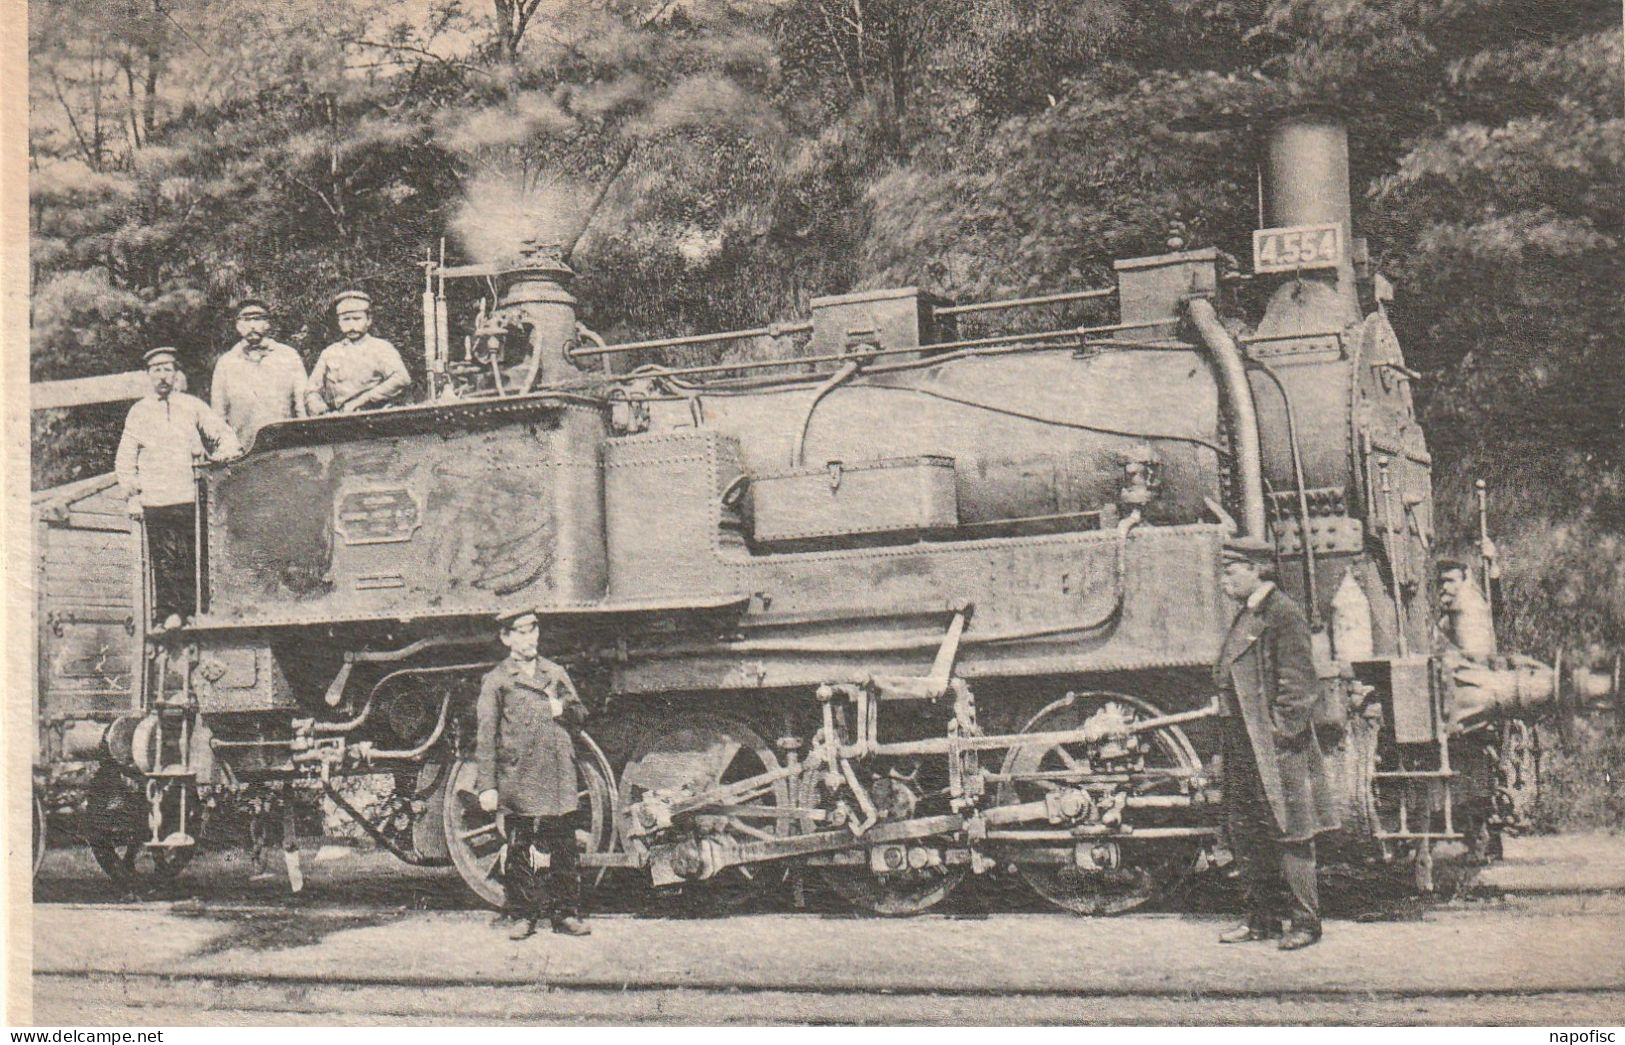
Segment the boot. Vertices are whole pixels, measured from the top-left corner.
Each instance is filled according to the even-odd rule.
[[[572,864],[560,867],[574,853],[573,848],[568,855],[554,852],[552,862],[554,868],[549,877],[550,901],[550,919],[554,933],[572,936],[590,936],[590,931],[581,918],[582,900],[579,870]]]
[[[535,917],[522,919],[509,934],[509,940],[519,941],[531,938],[537,933],[538,921]]]
[[[591,930],[580,918],[573,915],[567,915],[553,919],[552,930],[556,933],[575,937],[587,936],[591,934]]]
[[[1282,936],[1279,921],[1259,915],[1252,915],[1247,921],[1220,934],[1219,939],[1220,944],[1230,944],[1261,941]]]
[[[1318,926],[1311,928],[1294,927],[1280,940],[1279,949],[1283,951],[1291,951],[1301,949],[1317,943],[1321,938],[1321,931]]]

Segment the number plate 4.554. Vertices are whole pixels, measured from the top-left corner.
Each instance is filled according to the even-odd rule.
[[[1253,266],[1255,273],[1293,271],[1301,269],[1336,267],[1343,257],[1341,228],[1337,223],[1256,230],[1253,236],[1254,257]]]

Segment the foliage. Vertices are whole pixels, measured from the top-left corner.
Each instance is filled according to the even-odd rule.
[[[1619,780],[1620,767],[1625,764],[1625,731],[1608,727],[1605,717],[1577,716],[1559,724],[1542,725],[1538,732],[1540,750],[1538,788],[1532,819],[1537,829],[1548,831],[1617,831],[1625,821],[1625,791]]]
[[[1172,133],[1176,116],[1309,100],[1342,104],[1352,117],[1356,218],[1400,292],[1391,310],[1414,367],[1439,473],[1443,537],[1460,545],[1477,527],[1471,478],[1490,480],[1492,526],[1503,540],[1514,644],[1543,649],[1559,634],[1625,646],[1625,374],[1619,346],[1625,144],[1618,7],[1590,0],[962,0],[334,0],[321,6],[236,0],[43,0],[30,6],[34,377],[123,371],[152,343],[177,344],[196,384],[232,338],[226,306],[248,292],[274,301],[283,337],[312,359],[329,337],[329,294],[352,282],[374,293],[384,336],[415,341],[417,261],[443,240],[452,261],[493,258],[534,237],[571,248],[585,321],[612,338],[745,325],[802,314],[811,295],[912,282],[961,299],[1107,281],[1113,257],[1162,250],[1172,227],[1186,243],[1244,253],[1254,218],[1250,161],[1234,135]],[[105,467],[109,410],[35,419],[35,484],[46,485]]]

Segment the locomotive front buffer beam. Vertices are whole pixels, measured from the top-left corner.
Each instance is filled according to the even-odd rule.
[[[1041,763],[1040,752],[1073,750],[1123,755],[1151,734],[1177,734],[1181,725],[1219,714],[1219,702],[1175,714],[1136,717],[1113,705],[1093,715],[1080,728],[984,736],[975,725],[975,702],[969,686],[958,677],[933,685],[930,677],[824,684],[815,691],[823,722],[802,760],[792,749],[785,764],[745,779],[696,791],[687,787],[649,792],[627,807],[621,824],[626,851],[615,864],[647,867],[655,887],[708,879],[729,868],[793,859],[803,866],[864,867],[876,875],[963,864],[978,874],[1000,863],[1071,863],[1088,872],[1116,867],[1120,845],[1173,841],[1207,843],[1218,831],[1200,822],[1146,826],[1124,822],[1129,810],[1200,811],[1218,800],[1198,770],[1082,760],[1066,754],[1061,768],[1010,771],[1013,765]],[[945,764],[947,810],[893,819],[871,788],[886,786],[883,767],[904,760],[938,760]],[[944,736],[898,742],[879,741],[879,710],[885,703],[951,696],[954,710]],[[1005,752],[1002,771],[981,768],[982,754]],[[759,800],[778,791],[789,795],[788,804],[762,805]]]

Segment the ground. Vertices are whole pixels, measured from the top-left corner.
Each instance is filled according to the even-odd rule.
[[[126,897],[100,883],[73,851],[52,852],[43,871],[35,911],[35,1021],[45,1024],[383,1023],[1293,1023],[1609,1025],[1624,1024],[1625,838],[1513,839],[1506,860],[1435,903],[1398,903],[1329,920],[1323,943],[1290,955],[1263,944],[1221,947],[1214,937],[1231,922],[1219,901],[1199,903],[1197,914],[1162,910],[1100,920],[1017,906],[961,903],[947,913],[900,920],[856,917],[830,909],[673,918],[608,896],[587,940],[544,935],[514,943],[440,871],[398,871],[370,854],[307,862],[309,885],[300,897],[288,897],[279,878],[251,880],[246,866],[206,860],[165,898]]]

